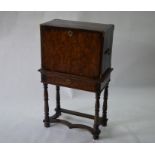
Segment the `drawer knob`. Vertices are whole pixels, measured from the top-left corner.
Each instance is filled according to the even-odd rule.
[[[67,84],[71,84],[71,80],[70,79],[66,79],[65,82]]]
[[[69,37],[72,37],[73,33],[70,29],[68,32]]]

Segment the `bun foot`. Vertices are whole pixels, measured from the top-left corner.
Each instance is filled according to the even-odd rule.
[[[94,140],[95,140],[99,139],[99,135],[94,134],[93,136]]]
[[[100,130],[96,130],[98,131],[94,132],[93,136],[94,140],[100,139],[99,138]]]
[[[50,123],[44,123],[44,127],[48,128],[49,126],[50,128]]]
[[[50,127],[50,122],[43,120],[44,124],[44,127],[47,127],[45,128]]]
[[[107,126],[107,123],[108,119],[106,119],[102,121],[101,125],[105,127]]]

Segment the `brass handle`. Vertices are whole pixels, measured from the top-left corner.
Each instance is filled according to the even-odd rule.
[[[105,51],[105,55],[106,54],[110,55],[111,54],[111,50],[109,48]]]
[[[73,33],[70,29],[68,32],[69,37],[72,37]]]

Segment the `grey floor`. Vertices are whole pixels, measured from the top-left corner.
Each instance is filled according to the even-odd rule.
[[[96,143],[125,142],[155,142],[155,88],[110,88],[109,96],[108,119],[109,117],[108,127],[100,127],[101,130],[100,139],[94,141],[91,134],[87,131],[80,129],[72,129],[72,130],[65,126],[60,124],[52,124],[50,128],[44,128],[42,123],[43,115],[43,101],[41,97],[33,100],[28,100],[18,99],[12,101],[8,99],[4,102],[1,107],[0,120],[0,142],[64,142],[73,142]],[[72,98],[62,95],[61,102],[63,107],[66,108],[93,114],[94,110],[95,95],[92,93],[82,92],[76,91]],[[61,116],[70,121],[84,123],[90,125],[94,124],[92,120],[85,119],[74,116],[66,115]],[[49,99],[50,107],[50,114],[52,114],[53,109],[55,102],[55,96],[50,94],[50,101]],[[101,103],[103,102],[101,96]]]

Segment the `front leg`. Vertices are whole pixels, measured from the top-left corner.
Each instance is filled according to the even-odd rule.
[[[56,115],[59,116],[61,115],[61,112],[60,109],[61,111],[60,107],[61,109],[60,104],[60,86],[56,85],[56,110],[55,108],[56,112]]]
[[[44,87],[44,109],[45,117],[43,123],[44,121],[44,126],[47,127],[51,126],[50,125],[49,115],[49,111],[48,98],[48,85],[44,83],[43,85]]]
[[[98,139],[99,137],[100,130],[99,129],[99,123],[100,125],[99,118],[99,114],[100,100],[100,90],[98,89],[96,93],[96,98],[95,111],[94,127],[94,134],[93,135],[94,139]]]
[[[103,107],[102,111],[103,109],[102,118],[102,124],[103,126],[107,126],[107,120],[108,122],[107,115],[107,107],[108,93],[108,86],[109,88],[108,84],[109,86],[109,82],[105,88],[104,93],[104,98]]]

